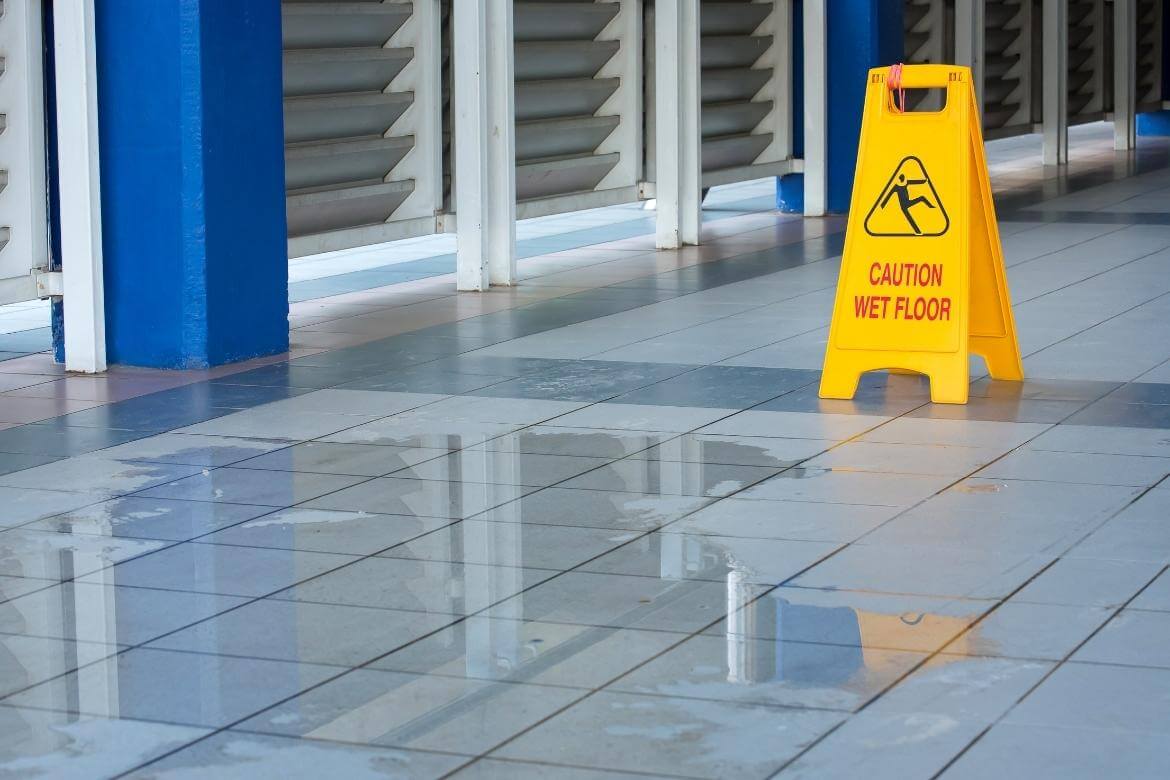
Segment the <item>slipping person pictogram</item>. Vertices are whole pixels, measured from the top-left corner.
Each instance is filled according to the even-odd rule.
[[[873,236],[933,237],[943,235],[949,227],[949,219],[922,161],[910,155],[901,161],[878,197],[866,218],[864,226],[867,233]]]
[[[899,205],[906,220],[916,235],[921,235],[922,231],[918,224],[915,220],[911,211],[912,207],[920,203],[933,210],[935,206],[927,196],[911,197],[909,188],[927,183],[926,178],[920,179],[907,180],[905,173],[898,175],[898,183],[892,186],[887,193],[881,204],[882,208],[886,207],[890,200],[896,195]]]

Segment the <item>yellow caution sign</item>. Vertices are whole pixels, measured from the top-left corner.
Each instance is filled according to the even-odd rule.
[[[983,355],[993,379],[1022,380],[1023,374],[969,68],[946,65],[920,65],[870,70],[857,165],[839,281],[820,390],[821,398],[852,399],[863,372],[884,369],[918,372],[929,376],[933,402],[967,403],[969,353]],[[945,106],[940,111],[902,111],[896,96],[900,89],[933,88],[945,89]]]

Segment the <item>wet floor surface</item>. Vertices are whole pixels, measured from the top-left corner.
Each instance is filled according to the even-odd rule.
[[[711,245],[743,244],[725,260],[620,281],[586,293],[427,326],[284,363],[149,393],[0,432],[0,777],[457,777],[461,778],[1162,776],[1170,722],[1170,362],[1170,226],[1170,171],[1158,146],[1145,158],[1087,157],[1068,179],[1044,179],[1004,164],[1004,241],[1029,380],[1020,385],[975,378],[967,407],[930,406],[927,386],[913,376],[867,376],[855,402],[821,402],[816,394],[840,236],[785,243],[741,239],[729,224]]]

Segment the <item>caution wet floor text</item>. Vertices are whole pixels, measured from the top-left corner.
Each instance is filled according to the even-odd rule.
[[[918,372],[929,376],[933,402],[963,403],[967,402],[969,353],[982,354],[994,379],[1021,380],[1022,370],[969,69],[955,66],[904,66],[893,73],[900,83],[890,85],[889,69],[873,69],[869,75],[858,160],[841,269],[820,390],[822,398],[853,398],[862,372],[890,369]],[[945,106],[937,112],[901,111],[898,89],[935,88],[945,91]]]

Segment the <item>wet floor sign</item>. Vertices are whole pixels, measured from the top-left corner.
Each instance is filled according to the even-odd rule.
[[[859,152],[843,257],[820,390],[821,398],[852,399],[862,372],[885,369],[918,372],[929,376],[932,402],[967,403],[969,353],[983,356],[993,379],[1021,380],[1023,375],[969,68],[944,65],[920,65],[870,70],[866,95]],[[901,90],[935,88],[945,91],[945,106],[939,111],[902,111]]]

